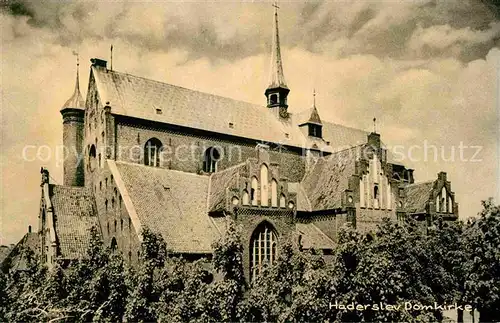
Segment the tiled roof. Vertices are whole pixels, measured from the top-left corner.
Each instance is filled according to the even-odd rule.
[[[301,244],[304,249],[309,249],[313,248],[318,249],[333,249],[335,245],[334,241],[327,236],[318,228],[312,223],[296,223],[296,229],[297,233],[301,235]]]
[[[330,142],[330,145],[333,149],[333,151],[338,151],[346,149],[350,147],[361,145],[367,143],[367,137],[369,133],[365,131],[358,129],[344,126],[328,122],[323,122],[322,133],[324,140]]]
[[[246,165],[246,163],[243,163],[215,173],[210,176],[210,191],[208,209],[210,211],[215,211],[223,209],[225,207],[226,195],[226,190],[231,187],[237,187],[239,178],[238,174]]]
[[[85,108],[85,102],[80,92],[79,85],[79,78],[77,73],[76,83],[74,91],[72,95],[66,102],[61,109],[62,110],[66,109],[67,108],[84,110]]]
[[[325,157],[318,158],[315,165],[310,168],[306,173],[301,183],[301,185],[305,192],[310,203],[312,210],[320,210],[333,209],[341,207],[341,200],[343,192],[348,188],[349,177],[355,173],[355,163],[358,157],[360,146],[337,152]]]
[[[75,187],[56,185],[51,185],[51,199],[55,216],[55,228],[59,246],[59,250],[62,258],[69,259],[78,258],[85,254],[90,242],[90,229],[94,226],[99,229],[98,219],[96,213],[95,202],[91,190],[83,187]]]
[[[301,185],[300,183],[288,183],[288,191],[291,193],[296,193],[297,195],[297,205],[296,207],[298,211],[311,211],[311,204],[304,189]]]
[[[263,141],[300,145],[304,139],[299,130],[278,119],[270,110],[265,107],[184,88],[139,77],[100,68],[93,67],[92,70],[96,80],[96,84],[102,100],[110,102],[113,113],[123,115],[199,129],[238,136]],[[161,114],[157,114],[156,109],[162,109]],[[228,127],[231,122],[233,127]],[[284,134],[288,132],[288,138]]]
[[[404,189],[405,191],[405,199],[404,208],[407,212],[412,213],[420,213],[426,211],[426,207],[430,197],[430,194],[432,190],[434,185],[434,181],[427,181],[429,182],[416,183],[407,185]]]
[[[180,253],[212,253],[211,243],[218,238],[219,233],[207,213],[207,196],[209,181],[209,177],[177,171],[121,162],[116,162],[117,168],[124,183],[142,225],[162,235],[167,244],[167,248],[173,252]]]
[[[35,254],[32,255],[36,256],[39,251],[39,239],[37,233],[30,232],[25,234],[21,240],[12,248],[4,248],[8,251],[4,258],[0,260],[0,262],[4,268],[2,269],[20,270],[24,270],[28,269],[28,261],[27,257],[26,250],[29,249]]]
[[[307,123],[322,124],[319,114],[316,107],[314,106],[301,112],[296,114],[294,120],[296,125],[299,126]]]
[[[232,99],[188,89],[98,67],[92,67],[92,71],[95,78],[98,91],[102,101],[109,102],[112,108],[112,113],[132,117],[177,125],[252,139],[256,141],[272,142],[290,146],[303,147],[310,147],[313,143],[308,137],[303,135],[298,126],[301,116],[305,114],[308,120],[311,116],[311,110],[307,109],[304,113],[290,114],[290,119],[283,120],[273,114],[272,110],[265,107]],[[323,137],[325,141],[319,149],[332,151],[367,142],[367,133],[361,130],[342,126],[333,123],[323,122]],[[161,109],[161,114],[157,114],[157,109]],[[330,145],[325,144],[330,141]]]

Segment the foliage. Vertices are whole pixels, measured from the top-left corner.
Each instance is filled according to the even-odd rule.
[[[500,206],[494,206],[491,199],[483,202],[483,210],[477,220],[472,221],[464,233],[465,247],[467,251],[467,259],[465,263],[465,270],[466,274],[465,285],[465,298],[479,310],[481,320],[487,322],[500,321]]]
[[[244,277],[244,249],[238,228],[231,223],[221,239],[213,245],[214,252],[211,259],[190,259],[169,255],[163,237],[147,228],[143,230],[139,263],[131,267],[125,264],[120,253],[105,247],[97,231],[92,229],[90,245],[84,258],[67,263],[54,263],[50,269],[41,266],[29,250],[22,251],[26,261],[26,271],[13,270],[0,276],[0,321],[19,322],[23,321],[112,322],[234,322],[238,321],[269,322],[311,321],[317,322],[390,321],[433,322],[442,320],[441,310],[406,309],[405,303],[425,305],[434,304],[473,304],[480,312],[482,321],[498,321],[500,310],[500,208],[489,201],[484,203],[484,210],[478,219],[467,224],[437,221],[428,229],[409,219],[406,223],[384,220],[374,233],[364,234],[349,228],[340,231],[335,249],[331,255],[324,255],[318,250],[301,250],[293,236],[282,236],[278,258],[274,264],[265,266],[260,274],[249,283]],[[371,307],[360,310],[341,308],[338,304],[381,304],[396,305],[391,311],[377,310]]]

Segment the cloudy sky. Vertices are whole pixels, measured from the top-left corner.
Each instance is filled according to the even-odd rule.
[[[291,93],[289,97],[290,111],[297,112],[310,106],[312,89],[316,88],[318,109],[323,119],[367,130],[372,130],[372,118],[377,117],[377,129],[388,146],[402,148],[405,154],[400,163],[415,168],[416,181],[432,180],[441,169],[447,172],[460,204],[460,217],[474,216],[481,209],[480,200],[497,195],[498,177],[499,118],[496,109],[498,72],[500,68],[500,5],[496,0],[413,0],[409,1],[369,0],[368,1],[280,2],[280,31],[285,74]],[[3,1],[0,14],[1,68],[1,216],[0,243],[15,243],[26,231],[29,223],[36,229],[40,194],[40,166],[48,167],[55,183],[62,183],[62,168],[55,159],[54,148],[62,143],[62,124],[59,109],[73,91],[75,75],[75,50],[80,53],[81,88],[85,94],[89,75],[89,59],[93,57],[108,59],[110,43],[114,45],[113,69],[124,72],[258,104],[265,104],[263,92],[267,86],[273,15],[271,2],[133,1],[74,2],[49,0],[42,2]],[[29,145],[42,147],[38,159],[33,152],[23,158],[23,148]]]

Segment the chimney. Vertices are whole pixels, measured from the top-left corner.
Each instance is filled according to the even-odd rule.
[[[98,67],[107,68],[107,61],[105,60],[100,59],[96,58],[92,58],[91,60],[92,66]]]
[[[28,227],[28,233],[32,233],[32,228],[30,224]]]

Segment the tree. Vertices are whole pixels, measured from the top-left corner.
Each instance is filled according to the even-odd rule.
[[[465,263],[466,276],[465,283],[465,298],[469,302],[480,312],[480,321],[487,322],[500,321],[500,206],[493,205],[492,199],[483,202],[483,210],[480,214],[479,218],[468,225],[464,232],[464,237],[467,256]]]
[[[142,232],[141,255],[139,267],[136,273],[131,275],[129,279],[131,291],[127,300],[127,304],[126,308],[125,317],[127,321],[140,322],[151,322],[157,320],[157,308],[160,297],[160,293],[155,287],[155,275],[163,275],[157,273],[164,267],[167,255],[165,242],[159,233],[154,233],[148,228],[144,228]]]

